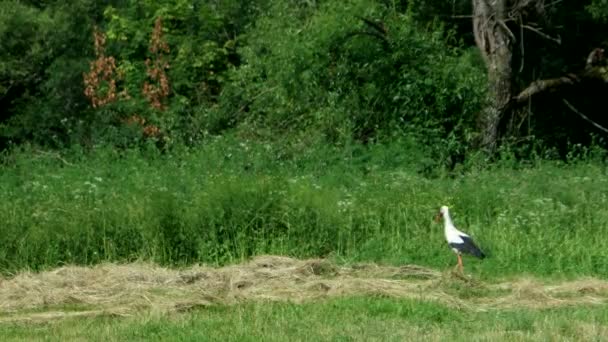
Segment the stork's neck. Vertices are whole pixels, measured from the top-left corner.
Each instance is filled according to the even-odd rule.
[[[446,211],[443,216],[444,220],[444,227],[446,232],[450,230],[456,230],[449,213],[450,212]]]

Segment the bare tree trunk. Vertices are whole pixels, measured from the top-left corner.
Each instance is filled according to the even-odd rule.
[[[479,120],[482,146],[492,151],[496,148],[499,135],[499,124],[501,120],[508,111],[510,101],[513,95],[512,72],[513,45],[515,38],[505,23],[508,15],[507,0],[473,0],[473,25],[476,44],[481,52],[488,71],[489,93],[488,103],[480,114]]]

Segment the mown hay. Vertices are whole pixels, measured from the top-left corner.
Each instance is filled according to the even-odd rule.
[[[0,280],[0,321],[42,321],[65,317],[108,315],[125,316],[144,310],[152,310],[164,312],[181,311],[217,304],[234,304],[245,301],[260,300],[300,302],[335,296],[372,295],[436,301],[456,308],[471,310],[485,310],[520,307],[539,308],[569,305],[605,303],[608,296],[608,282],[592,278],[556,284],[545,284],[535,279],[524,279],[492,284],[471,285],[472,283],[428,268],[412,265],[398,267],[369,264],[360,264],[349,267],[340,267],[327,260],[320,259],[300,260],[279,256],[259,256],[244,264],[215,268],[200,265],[181,270],[170,269],[147,263],[119,264],[103,264],[92,267],[67,266],[51,271],[38,273],[24,272],[10,278]],[[454,282],[465,288],[476,286],[482,290],[465,296],[453,291]]]

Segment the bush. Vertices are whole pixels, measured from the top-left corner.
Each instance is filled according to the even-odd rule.
[[[101,13],[96,1],[88,0],[77,0],[68,4],[61,1],[53,1],[45,2],[38,7],[28,6],[18,1],[9,1],[0,3],[0,105],[5,110],[1,120],[0,139],[4,140],[4,144],[11,142],[31,142],[55,146],[63,146],[70,142],[70,136],[81,130],[91,119],[87,106],[87,101],[83,93],[82,74],[86,70],[92,55],[91,34],[91,25]]]
[[[437,25],[425,30],[407,13],[399,13],[370,0],[322,1],[316,9],[309,5],[295,6],[289,1],[276,2],[266,16],[259,19],[247,37],[247,44],[239,50],[243,57],[243,65],[231,71],[229,82],[209,123],[211,132],[221,130],[226,125],[239,125],[243,131],[260,131],[260,127],[268,127],[270,132],[294,136],[321,135],[327,142],[342,143],[354,139],[365,142],[392,139],[400,135],[412,135],[425,144],[446,145],[444,138],[457,150],[471,141],[475,114],[480,107],[484,92],[484,75],[479,61],[473,52],[451,47],[454,43],[448,31]]]
[[[0,106],[7,109],[0,118],[2,144],[27,142],[56,147],[78,144],[90,146],[109,143],[124,146],[127,139],[132,146],[132,134],[124,138],[121,120],[136,116],[145,120],[147,124],[162,128],[165,135],[191,142],[202,136],[203,128],[198,114],[213,106],[224,82],[223,74],[229,66],[240,64],[235,49],[237,40],[249,23],[264,6],[265,2],[222,1],[221,5],[203,2],[147,1],[134,2],[110,1],[103,5],[91,0],[79,0],[67,3],[60,1],[37,2],[33,4],[17,1],[4,1],[0,6]],[[91,108],[91,95],[88,99],[84,93],[83,74],[90,72],[90,63],[100,58],[94,49],[94,35],[96,29],[95,39],[105,36],[105,57],[112,58],[115,65],[111,77],[114,81],[118,101]],[[156,22],[159,18],[163,20],[158,35],[168,46],[159,53],[151,53],[149,49]],[[170,88],[163,89],[162,112],[158,107],[158,99],[149,98],[166,79]],[[157,70],[167,71],[167,79],[155,76],[151,66],[146,64],[148,58]],[[101,84],[99,92],[108,94]]]

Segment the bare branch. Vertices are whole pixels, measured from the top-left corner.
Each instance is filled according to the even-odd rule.
[[[521,13],[518,18],[519,20],[520,26],[519,24],[520,32],[520,45],[521,57],[521,61],[519,70],[520,74],[523,70],[524,68],[524,43],[523,24],[523,19],[521,15]]]
[[[552,41],[558,44],[561,44],[561,37],[558,36],[557,38],[552,37],[540,31],[540,30],[529,25],[523,24],[521,24],[522,27],[531,31],[539,35],[544,38]]]
[[[538,80],[533,82],[525,89],[517,95],[514,99],[517,103],[522,103],[528,100],[532,96],[545,91],[550,90],[555,90],[563,86],[568,85],[572,85],[580,81],[577,75],[570,74],[570,75],[565,76],[557,78],[542,80]]]
[[[471,15],[452,15],[449,17],[456,19],[471,19],[475,17],[482,17],[479,15],[475,16]]]
[[[547,91],[553,91],[561,89],[565,86],[570,86],[591,81],[595,82],[600,81],[608,84],[608,66],[606,66],[606,59],[604,55],[604,49],[600,48],[595,48],[589,55],[584,69],[576,73],[571,73],[561,77],[541,80],[537,80],[533,82],[516,96],[512,98],[516,103],[520,104],[529,100],[534,95]]]
[[[590,119],[582,113],[579,111],[565,99],[561,99],[567,107],[574,112],[590,123],[597,128],[606,133],[608,133],[608,129],[598,124]]]
[[[554,1],[544,6],[546,8],[554,6],[562,2],[564,0],[557,0],[555,1]]]
[[[504,20],[498,20],[497,22],[504,28],[506,32],[508,32],[509,37],[514,41],[516,41],[516,38],[512,31],[509,29]]]

